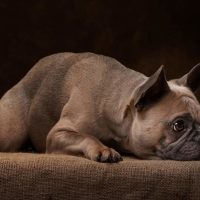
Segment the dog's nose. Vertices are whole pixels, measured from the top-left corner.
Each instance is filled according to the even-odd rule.
[[[192,139],[193,141],[199,144],[200,144],[200,124],[199,123],[195,123],[195,134],[193,138]]]
[[[200,133],[200,124],[198,123],[196,123],[195,126],[196,131]]]
[[[192,141],[200,145],[200,131],[197,131],[195,135],[192,139]]]

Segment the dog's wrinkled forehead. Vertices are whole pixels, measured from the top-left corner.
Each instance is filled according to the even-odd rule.
[[[193,119],[199,123],[200,123],[200,108],[199,104],[195,104],[194,100],[188,97],[182,97],[182,99],[184,102],[186,106],[186,107]]]
[[[198,101],[194,95],[187,87],[183,86],[179,86],[175,84],[171,83],[169,83],[170,88],[177,96],[180,100],[180,102],[185,108],[185,110],[189,112],[193,119],[200,123],[200,105]]]

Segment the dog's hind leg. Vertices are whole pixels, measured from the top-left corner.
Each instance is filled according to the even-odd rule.
[[[20,148],[23,144],[27,138],[27,128],[26,121],[27,120],[28,104],[29,104],[24,95],[23,92],[20,91],[16,88],[14,88],[10,90],[0,99],[0,151],[9,152],[14,152],[20,149]]]

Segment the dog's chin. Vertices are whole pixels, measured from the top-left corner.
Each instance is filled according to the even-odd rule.
[[[142,157],[142,159],[151,160],[162,160],[162,158],[158,156],[154,155],[150,155],[152,156],[146,156]]]
[[[169,160],[187,161],[196,160],[200,160],[200,145],[195,142],[189,141],[191,142],[187,142],[182,146],[178,145],[176,146],[170,145],[163,149],[157,151],[157,155],[162,159]]]
[[[165,158],[160,155],[162,154],[158,154],[155,152],[156,153],[151,152],[150,151],[148,155],[147,151],[145,154],[140,153],[142,152],[139,153],[135,152],[134,154],[138,159],[151,160],[161,160]]]

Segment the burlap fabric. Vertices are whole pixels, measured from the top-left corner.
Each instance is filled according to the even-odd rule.
[[[30,200],[34,199],[41,200],[67,200],[88,199],[95,200],[118,199],[122,200],[130,199],[134,200],[139,199],[144,199],[157,200],[167,199],[171,200],[176,199],[200,199],[200,161],[189,162],[167,161],[153,161],[139,160],[131,158],[125,158],[123,162],[116,164],[97,163],[83,158],[61,155],[53,155],[22,153],[0,153],[0,200],[24,200],[22,199]]]

